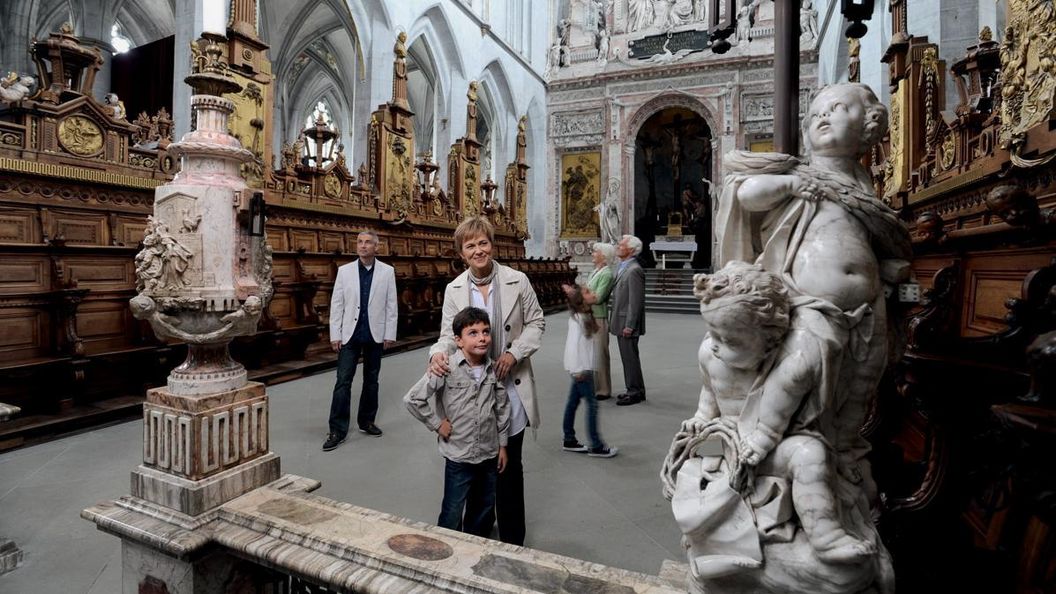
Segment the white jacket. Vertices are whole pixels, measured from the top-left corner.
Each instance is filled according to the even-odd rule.
[[[394,267],[375,259],[368,305],[368,319],[371,335],[375,342],[392,341],[396,340],[398,307]],[[330,341],[345,344],[351,339],[357,323],[361,306],[358,263],[359,259],[339,267],[332,295],[329,315]]]

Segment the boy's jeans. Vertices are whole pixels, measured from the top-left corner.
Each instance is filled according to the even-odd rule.
[[[594,390],[593,377],[592,372],[582,372],[583,380],[576,380],[574,376],[566,404],[563,421],[564,440],[567,442],[576,440],[574,425],[575,418],[580,399],[585,399],[587,403],[586,419],[591,448],[600,449],[605,447],[598,432],[597,423],[597,402]]]
[[[497,457],[475,464],[446,460],[444,492],[440,515],[437,524],[442,527],[461,531],[483,537],[489,537],[494,523],[494,512],[497,474]]]

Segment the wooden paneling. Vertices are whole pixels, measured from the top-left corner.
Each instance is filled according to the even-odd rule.
[[[49,290],[50,280],[49,274],[50,264],[47,258],[40,256],[8,255],[0,259],[0,294],[11,294],[41,292]]]
[[[344,234],[327,232],[320,232],[320,241],[321,251],[331,253],[338,251],[345,251],[346,249]]]
[[[290,251],[304,250],[310,253],[319,252],[319,240],[318,235],[315,231],[291,230],[290,232],[291,244]]]
[[[1029,271],[1047,266],[1053,257],[1052,251],[1038,249],[1013,252],[979,253],[963,260],[964,272],[964,284],[966,292],[960,333],[965,337],[986,335],[1001,331],[1007,327],[1005,317],[1008,313],[1006,302],[1010,299],[1021,297],[1023,282]]]
[[[134,264],[128,253],[114,256],[72,257],[64,259],[65,282],[76,282],[79,288],[88,288],[94,291],[134,289],[136,283],[135,276]]]
[[[111,300],[87,301],[79,307],[76,322],[77,335],[83,339],[87,356],[136,346],[133,340],[135,333],[132,327],[134,323],[127,299],[113,299]]]
[[[87,211],[75,213],[55,212],[51,213],[51,231],[50,236],[64,239],[68,245],[93,245],[98,246],[109,245],[109,234],[106,213]]]
[[[0,209],[0,243],[19,243],[32,244],[41,242],[39,230],[39,219],[36,211],[25,209],[9,208],[5,206]]]
[[[16,307],[8,309],[0,309],[0,362],[18,361],[43,357],[50,354],[51,321],[47,311],[41,309]]]

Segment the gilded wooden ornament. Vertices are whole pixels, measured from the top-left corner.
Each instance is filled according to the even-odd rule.
[[[103,147],[103,132],[97,124],[88,118],[80,115],[72,115],[61,121],[58,130],[58,138],[63,147],[69,152],[79,156],[91,156],[99,153]]]
[[[1056,6],[1051,2],[1038,2],[1034,0],[1008,0],[1008,21],[1000,51],[1002,78],[1002,122],[1000,141],[1002,147],[1012,150],[1013,162],[1019,162],[1023,166],[1039,163],[1028,163],[1017,155],[1028,130],[1050,119],[1056,94]]]
[[[331,198],[339,198],[341,192],[340,181],[335,173],[331,172],[324,179],[324,193]]]

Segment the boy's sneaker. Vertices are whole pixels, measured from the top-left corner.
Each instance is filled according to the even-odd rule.
[[[588,456],[592,457],[607,458],[611,458],[616,456],[618,452],[618,448],[611,446],[600,448],[592,448],[588,450]]]
[[[346,436],[339,436],[334,433],[329,433],[326,440],[323,445],[322,448],[323,451],[331,451],[335,449],[342,443],[346,440]]]
[[[576,440],[570,441],[565,441],[563,445],[563,450],[569,452],[583,453],[588,452],[588,448]]]

